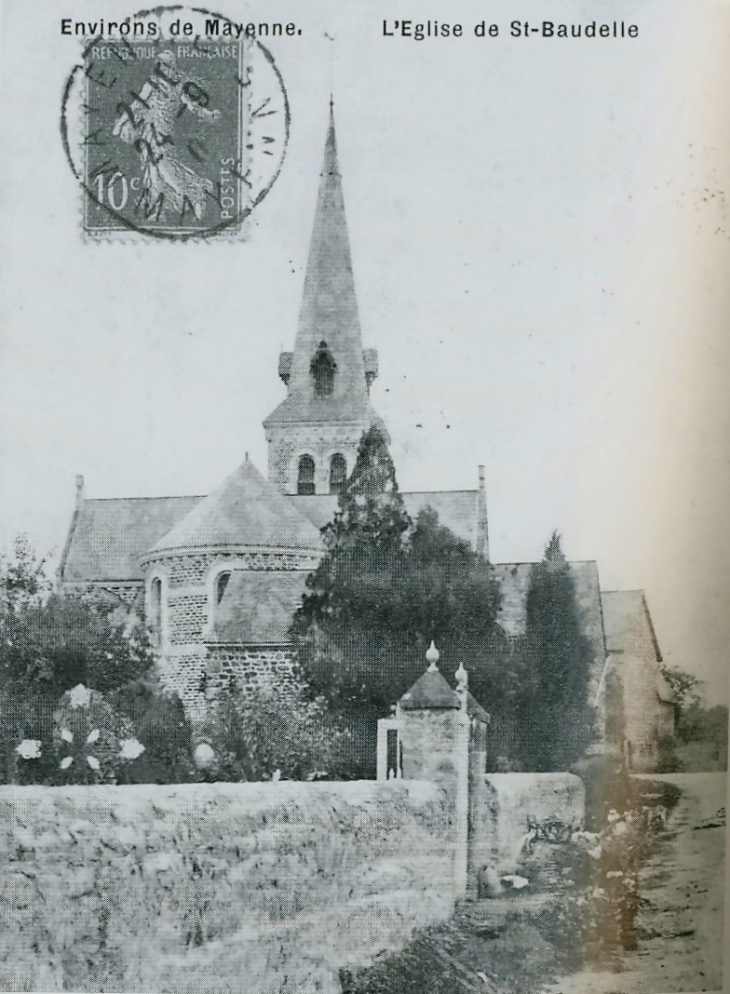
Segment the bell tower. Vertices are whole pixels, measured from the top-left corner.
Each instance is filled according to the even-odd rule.
[[[269,453],[268,478],[283,494],[313,495],[338,492],[353,469],[360,437],[377,418],[369,403],[369,387],[377,375],[377,352],[371,348],[363,351],[337,151],[332,100],[330,116],[294,351],[280,353],[279,374],[287,389],[287,398],[263,421]]]

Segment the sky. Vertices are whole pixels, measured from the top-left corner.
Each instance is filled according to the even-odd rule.
[[[389,427],[400,486],[403,490],[475,488],[480,463],[486,467],[491,555],[496,562],[536,560],[556,527],[570,559],[596,559],[603,589],[644,589],[666,661],[701,676],[710,702],[725,700],[730,638],[730,553],[729,503],[730,247],[730,90],[723,58],[730,41],[730,13],[724,3],[626,0],[613,3],[517,0],[449,5],[449,22],[464,24],[464,37],[417,40],[382,36],[382,19],[428,19],[423,4],[314,0],[308,3],[217,4],[233,21],[294,20],[303,33],[266,43],[281,73],[291,108],[291,135],[281,175],[254,214],[248,241],[222,244],[94,243],[82,238],[79,189],[64,157],[59,134],[61,95],[79,44],[60,33],[60,16],[97,17],[101,4],[84,0],[4,0],[2,30],[2,160],[0,416],[0,517],[3,541],[26,531],[39,552],[58,556],[69,526],[76,473],[84,474],[88,497],[208,493],[242,461],[245,451],[265,471],[266,449],[261,422],[285,396],[276,372],[279,351],[293,346],[332,90],[364,346],[378,348],[381,368],[371,400]],[[511,20],[601,22],[609,17],[640,25],[636,40],[510,38]],[[498,38],[474,38],[473,25],[483,19],[501,26]],[[103,16],[134,14],[135,6],[106,0]]]

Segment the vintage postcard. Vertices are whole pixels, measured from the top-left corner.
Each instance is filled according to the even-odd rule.
[[[0,990],[217,994],[652,994],[723,989],[730,614],[730,400],[730,5],[718,0],[464,0],[429,7],[410,0],[249,0],[147,7],[123,0],[2,0],[0,51],[1,182],[0,265]]]

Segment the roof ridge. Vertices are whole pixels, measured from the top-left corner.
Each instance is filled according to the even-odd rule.
[[[492,566],[508,566],[531,565],[535,565],[541,563],[543,559],[537,559],[537,560],[492,562]],[[597,564],[597,560],[576,560],[566,559],[569,565]]]
[[[630,588],[626,589],[601,589],[601,594],[640,594],[645,596],[644,588]]]
[[[470,489],[426,490],[404,490],[398,491],[403,495],[408,494],[412,495],[421,494],[449,494],[462,493],[477,494],[480,492],[475,488],[468,488]]]
[[[203,499],[208,495],[204,494],[181,494],[179,495],[167,495],[145,496],[106,497],[84,498],[84,503],[94,503],[110,501],[130,501],[153,500],[174,500],[197,499]]]

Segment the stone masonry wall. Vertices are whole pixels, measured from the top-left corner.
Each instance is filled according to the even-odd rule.
[[[242,992],[339,993],[338,968],[370,963],[380,952],[402,948],[414,929],[448,917],[451,911],[453,874],[452,809],[442,788],[430,782],[267,783],[129,787],[1,788],[0,799],[0,989],[57,991]]]
[[[263,648],[237,646],[211,645],[209,649],[207,668],[207,689],[212,695],[225,690],[233,683],[237,689],[244,694],[259,691],[276,690],[278,695],[284,697],[300,688],[301,684],[296,675],[296,652],[291,645]]]

